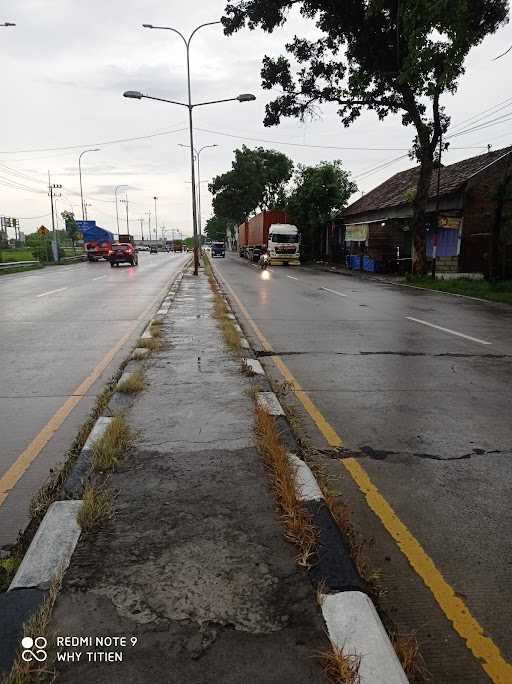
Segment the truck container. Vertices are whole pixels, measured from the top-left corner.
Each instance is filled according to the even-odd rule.
[[[114,241],[114,234],[96,225],[95,221],[77,221],[76,222],[79,229],[83,236],[85,249],[87,254],[88,261],[97,261],[102,258],[108,260],[108,255],[111,250],[112,244]]]
[[[265,211],[258,214],[239,226],[238,235],[239,255],[253,261],[258,261],[261,255],[267,251],[272,265],[283,264],[298,264],[300,255],[298,231],[297,227],[287,222],[288,218],[285,212],[279,211]]]

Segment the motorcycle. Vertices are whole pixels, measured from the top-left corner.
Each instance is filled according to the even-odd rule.
[[[270,259],[267,253],[261,255],[260,260],[260,267],[262,271],[267,269],[270,264]]]

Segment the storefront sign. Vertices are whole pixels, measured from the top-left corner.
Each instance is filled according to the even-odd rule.
[[[456,229],[458,230],[461,226],[461,218],[457,217],[447,216],[439,216],[438,223],[438,228],[451,229]]]
[[[368,240],[369,228],[369,224],[351,224],[346,226],[345,239],[346,242],[362,242]]]

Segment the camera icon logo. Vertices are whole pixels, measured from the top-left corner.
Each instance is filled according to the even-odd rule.
[[[47,644],[47,639],[43,637],[37,637],[34,639],[31,637],[23,637],[21,644],[23,648],[22,654],[22,659],[26,662],[31,662],[35,660],[39,662],[44,662],[47,658],[47,654],[46,650]]]

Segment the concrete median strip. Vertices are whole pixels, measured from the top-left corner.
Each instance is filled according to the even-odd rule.
[[[82,504],[82,500],[74,500],[70,501],[57,501],[50,506],[27,551],[8,590],[32,588],[48,589],[55,577],[68,566],[80,534],[80,528],[77,522],[77,516]]]
[[[87,440],[82,448],[74,465],[69,475],[64,484],[63,489],[66,495],[72,498],[80,497],[82,493],[91,468],[91,457],[94,444],[101,439],[113,418],[106,416],[100,416],[97,420],[92,429]]]
[[[359,575],[342,532],[325,501],[322,491],[314,475],[305,462],[289,451],[287,455],[295,470],[297,497],[309,511],[313,525],[318,531],[316,554],[317,562],[309,568],[309,578],[319,592],[319,600],[330,640],[335,651],[349,658],[354,655],[359,661],[357,684],[408,684],[408,680],[372,601],[367,594],[367,585]],[[256,397],[257,405],[280,420],[286,421],[285,414],[274,392],[257,392]],[[244,364],[255,372],[252,364],[257,363],[264,374],[260,362],[252,359],[245,359]]]

